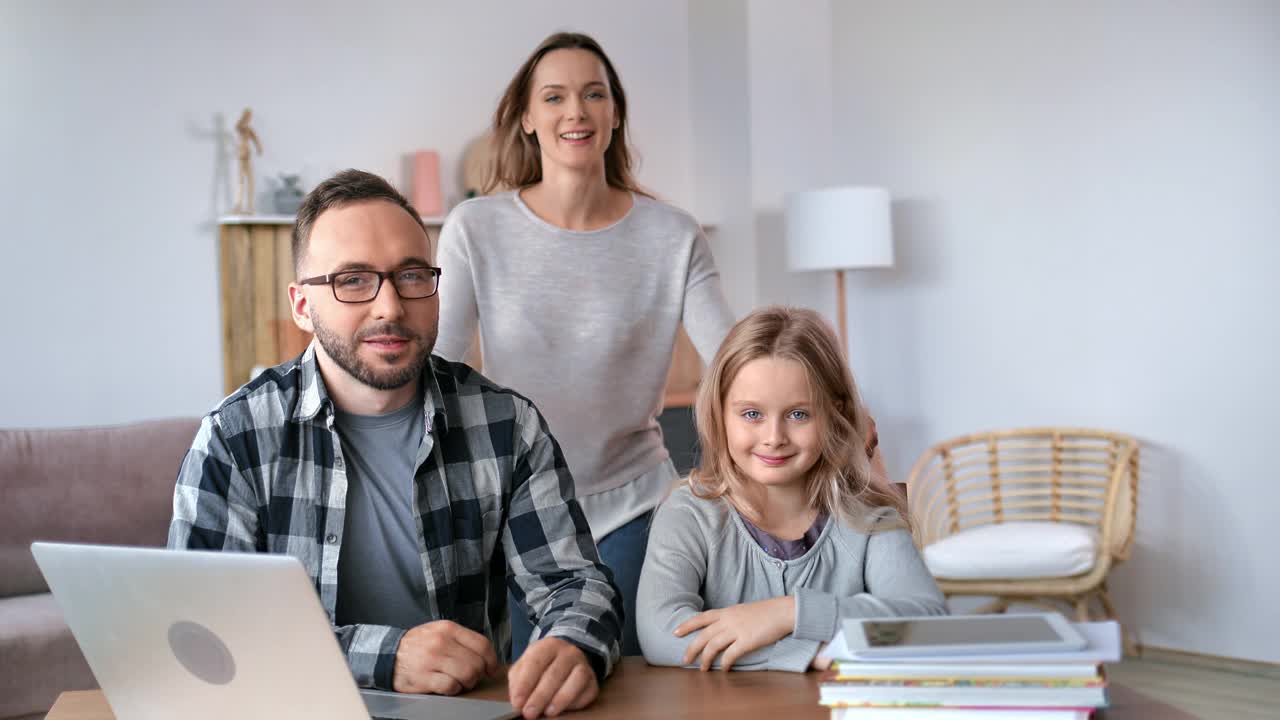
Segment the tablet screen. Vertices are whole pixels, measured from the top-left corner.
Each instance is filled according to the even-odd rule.
[[[862,621],[867,647],[898,647],[1053,642],[1062,641],[1061,635],[1042,617],[1013,617],[1009,616],[971,617],[961,618],[944,617],[923,619]]]

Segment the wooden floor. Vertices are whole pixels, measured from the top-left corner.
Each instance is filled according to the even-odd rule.
[[[1127,658],[1121,663],[1106,666],[1109,679],[1184,710],[1204,720],[1280,720],[1280,679],[1273,675],[1211,669],[1169,661],[1144,658]]]

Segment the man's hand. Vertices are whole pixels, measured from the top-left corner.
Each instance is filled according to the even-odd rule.
[[[793,596],[784,596],[699,613],[678,626],[673,633],[680,638],[697,630],[702,631],[690,644],[682,661],[687,665],[697,661],[703,671],[710,670],[716,657],[721,655],[721,670],[730,670],[733,664],[745,654],[775,642],[794,631],[795,615],[795,600]]]
[[[508,672],[508,680],[511,704],[528,720],[544,715],[555,716],[566,710],[576,710],[587,706],[597,697],[599,688],[595,674],[582,650],[568,641],[555,637],[545,637],[530,645]]]
[[[396,653],[393,680],[393,690],[402,693],[426,693],[452,695],[474,687],[482,677],[496,675],[500,667],[495,651],[486,637],[449,620],[441,620],[426,623],[410,629],[402,638]]]

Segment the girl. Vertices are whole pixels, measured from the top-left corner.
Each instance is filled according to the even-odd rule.
[[[613,64],[592,37],[562,32],[545,39],[517,71],[499,102],[492,126],[497,145],[488,188],[506,191],[465,202],[453,209],[440,235],[440,262],[451,280],[441,285],[441,314],[436,352],[449,360],[462,360],[479,325],[483,371],[495,381],[528,394],[548,420],[562,446],[585,517],[622,594],[627,621],[622,634],[622,654],[640,654],[634,628],[635,598],[651,511],[678,478],[656,421],[680,323],[703,358],[710,358],[733,322],[705,236],[691,215],[652,198],[635,183],[627,140],[627,97]],[[520,596],[512,595],[512,659],[520,656],[532,630]]]
[[[701,464],[655,513],[637,599],[637,626],[644,655],[651,664],[803,671],[812,665],[821,647],[835,635],[838,618],[945,614],[944,599],[918,553],[906,524],[905,500],[882,478],[875,479],[864,445],[869,425],[850,372],[832,332],[814,311],[773,306],[752,313],[730,330],[698,392],[696,416],[703,457]]]

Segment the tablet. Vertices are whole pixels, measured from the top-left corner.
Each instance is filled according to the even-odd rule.
[[[849,619],[844,621],[845,638],[850,651],[857,658],[899,657],[915,655],[952,655],[1068,651],[1085,648],[1086,640],[1059,613],[1016,613],[993,615],[963,615]]]

